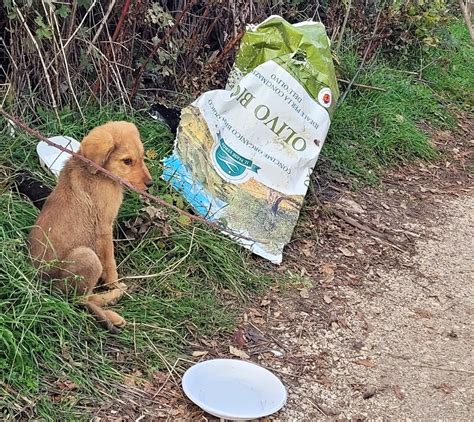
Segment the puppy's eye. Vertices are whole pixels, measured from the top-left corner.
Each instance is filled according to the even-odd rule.
[[[124,164],[128,166],[132,165],[133,161],[131,160],[133,159],[127,158],[122,160]]]

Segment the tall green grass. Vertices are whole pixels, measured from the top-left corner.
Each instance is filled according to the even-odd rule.
[[[430,142],[429,135],[421,128],[420,123],[425,122],[436,128],[444,129],[453,127],[455,123],[454,111],[462,109],[472,110],[474,102],[474,50],[466,30],[461,23],[456,22],[447,29],[442,42],[438,48],[423,50],[416,56],[404,62],[406,66],[402,68],[396,63],[381,59],[364,67],[355,82],[383,89],[384,91],[353,87],[335,114],[325,146],[322,152],[322,158],[330,163],[332,169],[347,175],[362,183],[377,183],[379,171],[387,166],[417,159],[435,159],[439,154]],[[339,71],[344,78],[350,80],[356,73],[360,61],[351,48],[341,51]],[[347,85],[340,85],[343,92]],[[422,70],[418,75],[411,72]]]
[[[423,68],[422,77],[426,79],[432,92],[448,105],[454,106],[462,110],[470,113],[474,112],[474,46],[465,25],[463,21],[455,21],[445,30],[439,46],[435,49],[426,51],[419,62],[419,67]]]

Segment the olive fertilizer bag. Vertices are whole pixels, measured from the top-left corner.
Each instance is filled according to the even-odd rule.
[[[164,160],[163,178],[184,196],[197,213],[237,235],[232,237],[256,254],[276,263],[281,263],[283,248],[290,241],[308,187],[309,181],[330,126],[330,120],[339,94],[327,35],[322,23],[308,22],[291,25],[281,17],[273,16],[256,26],[249,26],[244,36],[225,90],[214,90],[203,94],[182,112],[173,154]]]

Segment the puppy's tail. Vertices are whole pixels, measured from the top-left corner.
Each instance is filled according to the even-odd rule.
[[[118,334],[121,332],[110,320],[107,316],[103,309],[91,302],[85,301],[84,300],[83,304],[87,309],[95,318],[98,323],[103,327],[113,334]]]

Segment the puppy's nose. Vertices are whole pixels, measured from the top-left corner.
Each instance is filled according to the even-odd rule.
[[[147,180],[145,183],[146,187],[151,187],[153,184],[153,180],[151,179]]]

